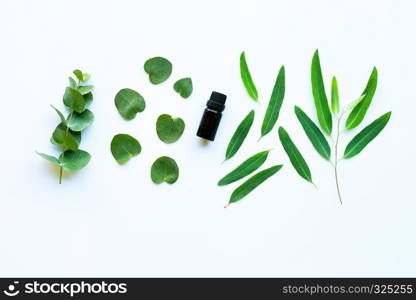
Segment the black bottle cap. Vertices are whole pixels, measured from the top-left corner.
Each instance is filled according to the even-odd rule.
[[[207,103],[207,107],[218,111],[221,112],[225,109],[225,104],[224,106],[227,97],[224,94],[213,91]]]

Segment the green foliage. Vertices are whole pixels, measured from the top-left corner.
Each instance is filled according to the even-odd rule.
[[[151,178],[154,183],[159,184],[163,182],[170,184],[172,184],[176,182],[179,176],[179,169],[177,164],[174,159],[166,156],[162,156],[157,159],[151,166]]]
[[[141,150],[141,146],[138,140],[131,136],[127,134],[118,134],[113,137],[111,144],[111,150],[112,154],[116,161],[120,164],[124,164],[128,162],[131,158],[140,154]]]
[[[144,70],[149,76],[149,81],[153,84],[159,84],[167,80],[170,76],[172,72],[172,65],[170,61],[162,57],[154,57],[147,60],[144,65]]]
[[[57,108],[51,105],[60,118],[60,122],[53,132],[50,141],[52,144],[58,146],[62,152],[58,158],[47,154],[35,152],[40,156],[46,160],[60,167],[59,183],[62,183],[62,178],[63,170],[70,171],[76,171],[86,166],[89,162],[91,157],[89,153],[78,148],[81,142],[81,132],[93,123],[94,119],[94,115],[90,110],[86,109],[91,103],[93,99],[92,91],[94,86],[86,84],[90,77],[89,73],[84,73],[79,70],[72,71],[78,80],[78,84],[74,78],[69,77],[69,87],[66,88],[63,98],[63,103],[70,110],[67,117]]]
[[[193,90],[193,86],[192,79],[190,78],[184,78],[177,80],[174,85],[174,90],[178,93],[179,93],[181,97],[186,99],[187,98],[192,94]]]
[[[117,93],[115,97],[115,105],[121,116],[127,120],[131,120],[135,118],[138,112],[143,112],[145,108],[145,101],[143,97],[137,92],[133,90],[128,88],[124,88]]]
[[[249,95],[253,100],[258,101],[258,92],[256,87],[252,79],[246,60],[245,56],[245,52],[242,52],[240,56],[240,72],[241,78],[246,89]]]
[[[227,148],[225,158],[226,160],[229,159],[235,155],[241,146],[247,136],[250,129],[253,123],[255,114],[254,110],[251,110],[248,114],[239,125],[237,128],[230,141]]]
[[[185,129],[185,125],[184,121],[180,118],[173,118],[167,114],[163,114],[158,117],[156,124],[156,128],[157,134],[160,140],[168,144],[176,142],[182,135]]]

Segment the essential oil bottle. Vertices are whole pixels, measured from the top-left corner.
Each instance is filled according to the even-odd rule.
[[[206,105],[207,106],[204,112],[197,132],[197,136],[212,141],[214,141],[217,130],[222,116],[222,112],[225,108],[226,95],[213,91]]]

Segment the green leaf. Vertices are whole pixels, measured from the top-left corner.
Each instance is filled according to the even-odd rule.
[[[261,137],[265,136],[268,133],[272,130],[274,126],[278,119],[281,107],[283,102],[285,91],[285,70],[283,65],[279,71],[272,93],[265,115],[261,129]]]
[[[75,80],[71,77],[67,78],[69,79],[69,87],[71,87],[73,89],[77,89],[77,84]]]
[[[52,137],[54,142],[55,142],[60,145],[62,145],[65,150],[67,149],[75,151],[78,150],[79,143],[73,132],[62,123],[60,123],[56,128],[53,133]]]
[[[236,130],[231,139],[229,143],[226,151],[225,160],[229,159],[235,155],[241,146],[247,136],[250,129],[253,123],[255,114],[254,110],[251,110],[248,114],[239,125]]]
[[[134,90],[128,88],[124,88],[117,93],[115,97],[115,105],[121,116],[127,120],[131,120],[135,118],[138,112],[143,112],[145,108],[145,101],[143,97],[139,93]]]
[[[63,97],[63,101],[66,106],[80,113],[84,111],[86,103],[84,98],[79,91],[76,90],[69,87],[67,87],[65,91],[65,93]]]
[[[52,105],[50,106],[55,110],[59,117],[61,121],[61,123],[65,124],[66,126],[66,120],[64,116],[57,108]]]
[[[174,90],[180,94],[182,98],[187,98],[192,94],[193,88],[192,79],[190,78],[182,78],[175,82],[174,86]]]
[[[156,124],[156,128],[157,134],[160,140],[166,143],[173,143],[177,141],[182,135],[185,129],[185,125],[184,121],[180,118],[173,118],[167,114],[163,114],[158,117]]]
[[[82,76],[83,77],[82,81],[85,82],[89,80],[91,76],[89,76],[91,75],[87,73],[83,73]]]
[[[94,120],[94,115],[90,110],[86,109],[81,113],[74,112],[69,116],[67,121],[66,122],[67,126],[73,131],[82,131],[92,124]]]
[[[259,172],[250,178],[233,191],[233,192],[230,198],[229,203],[227,206],[232,203],[234,203],[242,199],[257,187],[269,178],[278,172],[283,166],[281,165],[276,165],[269,168]]]
[[[154,57],[147,60],[144,65],[144,70],[149,76],[149,81],[153,84],[159,84],[167,80],[170,76],[172,72],[172,65],[170,61],[162,57]]]
[[[335,76],[332,78],[331,87],[331,110],[334,114],[338,114],[340,110],[339,98],[338,85],[336,77]]]
[[[320,62],[318,50],[315,51],[312,61],[311,72],[312,91],[314,99],[316,109],[319,123],[324,132],[331,136],[332,128],[332,118],[328,103],[323,80]]]
[[[367,84],[361,95],[365,95],[364,99],[356,105],[349,115],[346,122],[345,126],[347,130],[350,130],[357,127],[363,120],[368,109],[370,105],[376,90],[378,77],[378,73],[376,68],[374,67],[371,74]]]
[[[346,148],[344,152],[344,158],[350,158],[356,155],[362,151],[384,128],[388,122],[392,112],[388,112],[377,119],[367,126],[354,137],[349,143]]]
[[[88,93],[84,95],[83,96],[85,100],[85,107],[88,107],[91,103],[93,100],[93,95],[90,91],[90,93]]]
[[[89,162],[91,157],[89,153],[85,151],[81,150],[74,151],[68,150],[61,154],[59,158],[60,164],[64,170],[71,171],[76,171],[85,167]]]
[[[126,134],[118,134],[113,137],[111,144],[111,151],[113,156],[118,163],[121,164],[127,163],[131,158],[140,154],[141,150],[141,146],[138,140],[131,136]]]
[[[283,127],[279,127],[278,131],[280,140],[282,145],[290,160],[294,168],[301,177],[313,184],[310,170],[306,162],[296,146],[291,139],[289,135]]]
[[[239,180],[244,177],[250,174],[259,168],[266,160],[270,151],[271,150],[260,152],[252,156],[239,165],[239,166],[229,173],[222,178],[218,183],[219,186],[224,186]]]
[[[243,83],[248,93],[253,100],[258,101],[258,93],[255,85],[253,81],[249,70],[248,67],[245,56],[245,52],[243,51],[240,56],[240,72]]]
[[[77,69],[73,71],[73,73],[79,81],[83,81],[83,75],[82,71],[81,71]]]
[[[42,153],[36,151],[37,154],[46,160],[47,160],[52,163],[58,166],[60,166],[60,162],[56,157]]]
[[[170,184],[172,184],[176,182],[179,176],[179,169],[177,163],[171,158],[166,156],[162,156],[157,159],[151,166],[151,178],[154,183],[159,184],[163,182]]]
[[[318,127],[307,115],[302,109],[295,105],[295,113],[305,132],[307,136],[311,142],[316,151],[326,160],[330,160],[331,154],[331,150],[329,145],[325,137],[322,133]]]
[[[89,93],[93,91],[94,87],[93,85],[87,85],[85,86],[80,86],[79,85],[78,90],[82,96],[83,95],[84,95]]]

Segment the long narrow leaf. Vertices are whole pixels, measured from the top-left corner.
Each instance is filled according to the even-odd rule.
[[[356,105],[349,115],[346,122],[346,129],[350,130],[357,127],[362,122],[369,107],[371,103],[376,90],[378,77],[378,73],[376,67],[374,67],[371,74],[367,84],[361,95],[365,95],[364,99]]]
[[[257,101],[258,99],[258,94],[257,89],[253,81],[249,70],[248,67],[245,56],[245,52],[242,52],[240,56],[240,72],[243,83],[248,93],[253,100]]]
[[[266,160],[268,156],[270,150],[264,151],[256,154],[247,159],[236,168],[221,179],[218,183],[219,186],[227,185],[236,181],[250,174],[259,168]]]
[[[234,156],[241,146],[245,139],[253,123],[255,114],[254,110],[251,110],[248,114],[239,125],[237,128],[230,141],[227,148],[225,158],[226,160],[229,159],[233,156]]]
[[[329,107],[324,85],[321,68],[318,50],[316,50],[312,59],[311,74],[312,91],[314,99],[316,109],[319,123],[324,132],[330,135],[332,131],[332,116]]]
[[[303,178],[309,182],[313,184],[311,173],[309,168],[306,162],[296,146],[291,139],[289,135],[283,127],[279,127],[278,131],[280,140],[282,145],[290,160],[293,166],[299,175]]]
[[[278,119],[281,107],[283,102],[285,91],[285,69],[282,65],[277,76],[275,83],[269,103],[266,111],[261,130],[261,137],[262,137],[271,131]]]
[[[322,133],[318,127],[307,115],[301,108],[295,106],[295,113],[305,132],[312,144],[316,151],[326,160],[330,160],[331,154],[331,150],[329,145],[325,137]]]
[[[233,203],[239,201],[252,191],[262,183],[275,174],[282,168],[282,165],[276,165],[274,166],[259,172],[250,178],[241,185],[236,189],[235,189],[230,198],[229,203]]]
[[[392,112],[388,112],[377,119],[367,126],[352,139],[347,146],[344,152],[344,158],[350,158],[360,153],[385,127],[389,120]]]
[[[338,85],[336,77],[335,76],[332,78],[331,87],[331,111],[336,114],[339,113],[340,109],[339,98]]]

